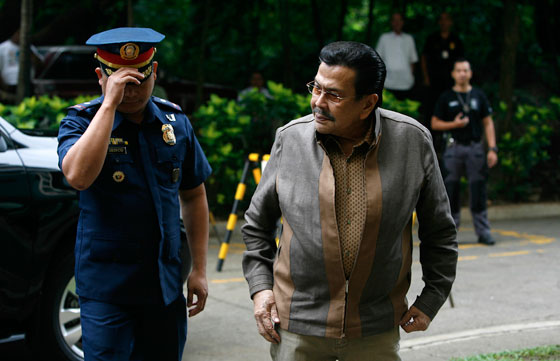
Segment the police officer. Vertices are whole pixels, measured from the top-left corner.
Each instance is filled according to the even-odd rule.
[[[103,95],[98,99],[71,107],[59,130],[59,165],[70,184],[79,191],[80,216],[75,249],[75,266],[76,289],[80,300],[83,350],[86,360],[181,360],[186,337],[186,311],[192,317],[203,310],[207,296],[206,261],[208,234],[208,210],[204,181],[209,176],[211,169],[186,116],[176,104],[152,96],[158,63],[154,60],[155,46],[165,36],[148,28],[117,28],[94,35],[85,44],[97,46],[96,58],[100,66],[95,69]],[[193,259],[193,268],[187,280],[188,298],[183,297],[180,250],[180,209]]]
[[[452,212],[457,228],[460,224],[460,179],[465,169],[469,181],[470,195],[470,207],[476,234],[480,243],[492,246],[495,242],[490,233],[490,227],[487,216],[487,198],[486,185],[488,169],[496,165],[498,160],[494,126],[491,115],[492,110],[485,95],[481,90],[470,85],[472,74],[470,64],[464,57],[455,61],[451,75],[455,83],[453,87],[442,94],[437,101],[434,113],[431,120],[432,130],[450,132],[447,142],[447,146],[444,152],[443,161],[446,172],[445,179],[445,185],[449,198]],[[488,149],[486,153],[481,138],[485,134]]]

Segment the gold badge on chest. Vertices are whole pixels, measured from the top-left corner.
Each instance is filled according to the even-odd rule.
[[[175,145],[176,143],[176,139],[172,125],[168,124],[163,124],[161,129],[162,129],[163,135],[163,139],[167,145]]]
[[[121,183],[125,178],[125,174],[121,171],[115,171],[112,176],[113,180],[118,183]]]

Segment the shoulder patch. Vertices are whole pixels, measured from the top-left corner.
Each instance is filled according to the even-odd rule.
[[[160,98],[153,96],[152,95],[152,100],[159,105],[162,105],[173,109],[176,111],[178,111],[182,112],[182,108],[178,105],[165,99]]]
[[[82,111],[91,107],[97,106],[101,104],[101,99],[99,98],[97,98],[90,101],[68,107],[69,111],[70,109],[74,109],[78,111]]]

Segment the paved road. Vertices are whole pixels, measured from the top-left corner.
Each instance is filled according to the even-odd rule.
[[[403,361],[428,361],[447,360],[452,357],[549,344],[560,344],[560,267],[558,261],[560,254],[560,222],[558,218],[542,218],[538,219],[492,222],[493,234],[498,242],[494,247],[481,246],[476,243],[477,239],[470,225],[461,228],[459,234],[460,244],[458,274],[452,293],[455,307],[446,302],[427,332],[408,334],[401,333],[401,354]],[[215,271],[218,248],[216,240],[212,240],[208,262],[210,297],[205,312],[190,320],[188,344],[182,361],[214,361],[269,360],[267,343],[258,335],[252,315],[252,303],[248,297],[248,288],[243,278],[240,265],[243,246],[236,234],[221,273]],[[414,250],[413,278],[408,297],[412,303],[423,286],[417,246]]]
[[[403,361],[428,361],[448,360],[452,357],[549,344],[560,344],[560,268],[558,260],[560,253],[560,221],[558,217],[523,220],[493,222],[493,233],[498,242],[494,247],[478,246],[472,229],[468,224],[459,231],[460,245],[458,275],[452,292],[454,308],[447,301],[427,332],[408,334],[401,333],[401,354]],[[189,321],[189,335],[183,361],[252,361],[269,360],[267,343],[258,335],[252,315],[252,303],[248,296],[248,289],[241,272],[241,255],[244,248],[237,227],[222,273],[215,272],[218,250],[218,240],[215,236],[211,240],[208,264],[210,294],[206,310]],[[30,360],[23,349],[23,342],[8,344],[0,344],[0,359],[7,361]],[[415,246],[412,284],[408,296],[412,303],[422,287],[421,270],[418,261],[418,250]]]

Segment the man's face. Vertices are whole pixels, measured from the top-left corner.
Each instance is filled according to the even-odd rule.
[[[447,32],[450,31],[451,27],[452,27],[453,23],[451,16],[447,13],[442,13],[440,16],[438,23],[440,27],[440,30],[443,31]]]
[[[392,15],[391,20],[391,27],[394,32],[398,34],[402,32],[404,21],[401,15],[402,14],[396,13]]]
[[[264,81],[263,76],[259,73],[253,73],[250,80],[250,84],[252,87],[263,88],[264,86]]]
[[[371,112],[377,100],[377,95],[371,95],[365,96],[360,99],[356,99],[355,84],[356,73],[353,69],[340,65],[330,66],[322,62],[315,77],[315,84],[323,90],[327,90],[343,98],[338,103],[328,100],[324,92],[319,95],[313,94],[310,103],[315,119],[316,130],[320,133],[325,134],[329,134],[346,138],[351,138],[358,130],[362,129],[363,122]]]
[[[456,62],[451,75],[454,80],[456,85],[465,85],[469,84],[472,77],[472,73],[469,62],[466,61],[462,62]]]
[[[129,83],[125,86],[123,98],[121,103],[117,108],[118,111],[124,114],[137,114],[143,112],[152,94],[156,78],[157,78],[156,74],[158,63],[154,60],[152,74],[144,81],[140,85]],[[96,70],[102,90],[103,94],[105,94],[106,85],[109,78],[99,67]]]

